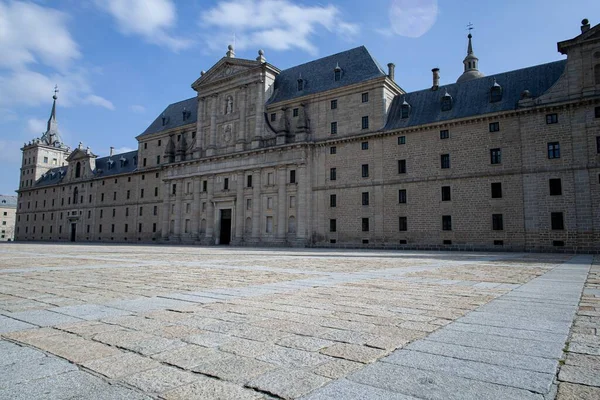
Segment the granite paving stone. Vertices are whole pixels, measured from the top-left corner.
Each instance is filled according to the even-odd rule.
[[[347,380],[342,379],[334,382],[322,388],[316,390],[308,395],[300,398],[304,400],[363,400],[367,399],[374,400],[416,400],[419,398],[370,386]]]
[[[243,385],[251,379],[273,369],[280,368],[278,366],[257,360],[252,358],[234,355],[229,355],[215,360],[208,359],[203,363],[192,368],[193,371],[224,380],[238,383]]]
[[[600,388],[582,385],[567,383],[569,382],[560,382],[558,389],[557,399],[562,400],[596,400],[600,399]]]
[[[15,384],[61,374],[70,371],[76,371],[77,367],[63,360],[50,357],[44,357],[6,365],[0,366],[0,387],[5,388]]]
[[[285,370],[278,370],[270,371],[248,382],[247,386],[286,399],[294,399],[304,395],[328,383],[330,379],[317,375],[313,374],[302,369],[287,369]]]
[[[330,360],[330,357],[325,356],[318,353],[277,346],[270,351],[260,355],[257,359],[265,362],[281,366],[292,367],[313,367],[324,363]]]
[[[32,324],[28,323],[12,318],[0,315],[0,334],[5,333],[24,330],[28,329],[37,328],[37,326]]]
[[[11,364],[20,363],[46,357],[46,356],[43,352],[2,340],[0,340],[0,367],[9,365]]]
[[[186,345],[183,347],[169,350],[154,355],[151,357],[164,363],[170,364],[185,369],[192,369],[201,364],[212,363],[230,357],[228,353],[211,348],[194,345]]]
[[[337,343],[321,350],[320,353],[334,357],[364,363],[368,363],[384,356],[387,352],[383,350],[359,345],[341,343]]]
[[[32,311],[27,311],[11,313],[7,316],[11,318],[22,321],[27,323],[44,327],[48,327],[66,323],[70,323],[83,320],[81,318],[77,318],[70,316],[47,310],[30,310]]]
[[[122,381],[139,389],[147,393],[159,394],[195,381],[199,379],[199,377],[189,372],[182,371],[174,367],[164,366],[161,365],[156,368],[125,376]]]
[[[333,359],[330,361],[328,361],[316,367],[311,369],[311,372],[332,379],[338,379],[343,377],[365,366],[363,363],[356,362],[342,359]]]
[[[155,368],[159,366],[159,362],[133,353],[122,353],[114,356],[87,361],[81,364],[83,367],[105,376],[111,379],[121,378],[125,376],[144,371]]]
[[[165,400],[254,400],[264,399],[265,397],[261,393],[235,385],[230,383],[208,378],[199,378],[196,382],[168,391],[162,394],[161,398]]]

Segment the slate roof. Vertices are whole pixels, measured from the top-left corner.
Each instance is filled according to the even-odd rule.
[[[95,161],[96,168],[94,172],[94,178],[98,178],[120,174],[134,172],[137,168],[137,150],[99,158],[98,157]],[[48,186],[60,184],[67,172],[67,166],[63,166],[48,170],[33,186],[38,187]],[[112,165],[109,169],[109,160],[113,161]],[[124,163],[120,162],[123,158]]]
[[[273,93],[267,104],[289,100],[298,97],[330,90],[387,75],[381,67],[364,46],[355,48],[283,70],[275,79]],[[334,81],[334,69],[338,65],[343,70],[340,81]],[[304,81],[304,90],[298,91],[298,80],[300,75]]]
[[[0,208],[16,208],[17,204],[17,196],[0,195]]]
[[[398,95],[393,100],[384,130],[392,130],[472,116],[511,110],[515,109],[523,91],[528,90],[533,98],[538,97],[548,90],[558,79],[565,69],[566,60],[554,62],[488,76],[460,83],[456,83],[442,86],[436,91],[429,89]],[[503,88],[502,100],[494,103],[490,102],[490,90],[495,80]],[[441,98],[447,90],[452,97],[452,109],[448,111],[441,111]],[[412,107],[408,118],[401,118],[401,107],[404,100]]]
[[[193,97],[182,101],[171,104],[160,114],[140,136],[152,134],[166,130],[196,122],[197,118],[197,97]],[[183,119],[183,112],[184,108],[189,114],[185,121]],[[164,127],[162,121],[163,115],[167,119]]]

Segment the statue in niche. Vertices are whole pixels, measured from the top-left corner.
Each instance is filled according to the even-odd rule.
[[[226,99],[225,114],[229,114],[233,113],[233,98],[230,96],[229,95]]]
[[[223,138],[225,143],[229,143],[231,141],[232,137],[232,128],[231,124],[228,124],[224,126],[224,134]]]

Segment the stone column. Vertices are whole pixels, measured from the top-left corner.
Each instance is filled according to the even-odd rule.
[[[181,229],[182,207],[182,201],[183,181],[179,180],[178,181],[174,181],[176,184],[175,207],[174,212],[174,237],[178,240],[181,236]]]
[[[259,241],[261,234],[261,201],[261,170],[259,169],[253,171],[253,186],[252,209],[252,236],[254,240]]]
[[[243,214],[244,206],[244,197],[243,193],[244,187],[244,172],[240,170],[237,174],[237,188],[235,210],[236,213],[235,218],[235,234],[236,242],[240,242],[242,240],[244,229],[244,212]]]
[[[299,165],[297,169],[298,173],[297,182],[297,196],[296,225],[296,236],[298,240],[304,242],[306,235],[306,220],[307,216],[306,209],[307,206],[306,201],[307,180],[306,175],[306,165]]]
[[[194,150],[199,153],[197,158],[201,157],[201,151],[207,146],[204,142],[204,137],[202,128],[205,121],[203,117],[204,115],[205,101],[205,97],[199,97],[198,100],[197,115],[196,134],[198,139],[196,147]]]
[[[286,209],[287,205],[286,176],[287,167],[280,167],[277,172],[278,174],[278,202],[277,225],[277,237],[280,239],[285,239],[286,231]]]
[[[170,203],[169,198],[170,192],[169,190],[170,186],[170,182],[165,182],[163,185],[163,191],[162,222],[162,226],[161,231],[162,239],[165,240],[169,238],[170,209]]]
[[[246,132],[245,134],[246,126],[246,93],[247,85],[240,86],[240,94],[239,109],[240,113],[239,128],[237,134],[236,151],[244,151],[244,146],[246,139]]]
[[[191,209],[192,213],[191,218],[191,234],[194,239],[197,239],[199,234],[199,207],[201,183],[200,177],[193,177],[193,200]]]
[[[214,193],[214,175],[207,177],[207,203],[206,220],[207,218],[206,234],[205,236],[210,245],[214,243],[213,238],[215,218],[214,213],[213,195]]]
[[[215,153],[216,145],[216,132],[217,128],[216,126],[217,112],[218,94],[214,94],[211,98],[211,105],[210,134],[209,145],[207,149],[207,155],[212,155]]]
[[[257,82],[256,87],[257,92],[256,97],[255,124],[255,128],[254,137],[252,143],[252,148],[254,149],[259,147],[262,139],[262,135],[264,119],[264,80],[261,76],[261,81]]]

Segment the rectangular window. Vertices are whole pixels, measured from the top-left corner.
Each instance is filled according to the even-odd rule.
[[[398,174],[402,174],[406,173],[406,160],[398,160]]]
[[[445,216],[442,216],[442,229],[447,231],[452,230],[452,221],[451,216],[447,215],[443,215]]]
[[[159,196],[158,195],[158,187],[155,187],[154,194],[155,197]]]
[[[223,190],[229,190],[229,178],[224,178],[223,185]]]
[[[267,209],[272,209],[273,207],[273,201],[272,197],[268,197],[267,200]]]
[[[115,225],[113,224],[111,224],[111,233],[114,233],[115,229]]]
[[[595,118],[600,118],[600,106],[596,107],[595,108]]]
[[[492,214],[492,229],[495,230],[503,230],[503,215],[501,214]]]
[[[329,222],[330,225],[329,230],[331,232],[336,232],[337,230],[337,220],[335,219],[330,219]]]
[[[144,189],[142,188],[140,192],[140,198],[143,198],[144,196]]]
[[[491,164],[501,164],[501,149],[497,148],[493,149],[490,149],[490,154]]]
[[[105,201],[104,200],[104,193],[101,193],[101,202]]]
[[[362,129],[368,129],[369,127],[369,117],[367,116],[363,116],[362,119],[362,123],[361,125]]]
[[[555,179],[550,179],[549,181],[550,195],[553,196],[562,195],[562,186],[560,177]]]
[[[205,179],[202,183],[202,190],[203,192],[207,192],[207,182]]]
[[[547,114],[546,117],[546,123],[549,124],[554,124],[558,123],[558,117],[556,113],[551,113],[553,114]]]
[[[147,159],[145,158],[143,158],[143,167],[145,167],[147,163]]]
[[[159,139],[157,145],[159,148],[161,145],[161,139]]]
[[[118,192],[113,192],[113,201],[116,201],[117,193]]]
[[[252,175],[248,175],[247,178],[247,187],[250,188],[252,187]]]
[[[187,182],[186,187],[186,194],[188,194],[192,193],[191,188],[191,182]]]
[[[293,111],[293,117],[298,117],[299,113],[299,109],[298,108],[294,108]]]
[[[369,101],[369,94],[367,91],[366,93],[362,93],[361,99],[362,97],[362,103],[365,103]]]
[[[158,206],[155,205],[153,208],[153,214],[155,217],[158,213]]]
[[[399,203],[403,204],[406,203],[407,203],[407,198],[406,189],[400,189],[398,192]]]
[[[548,159],[555,159],[560,158],[560,146],[559,142],[550,142],[547,144],[548,154]]]
[[[141,233],[142,231],[142,223],[139,223],[138,226],[138,233]],[[188,222],[189,224],[189,220],[186,220],[186,227]]]
[[[155,223],[153,223],[153,227],[152,232],[155,233],[157,229],[157,224]]]
[[[127,190],[126,193],[126,199],[130,199],[130,190]]]
[[[398,145],[402,145],[406,144],[406,137],[404,136],[399,136],[397,139]]]
[[[563,213],[561,212],[552,212],[551,215],[551,229],[554,230],[563,230],[564,228],[564,224]]]
[[[102,224],[99,224],[99,233],[102,233]]]
[[[337,134],[337,122],[331,122],[330,129],[330,134],[333,135]]]
[[[296,171],[294,170],[290,170],[290,183],[294,184],[295,182],[296,184]]]
[[[271,122],[275,122],[276,120],[276,113],[271,113],[270,116],[270,120]]]
[[[369,218],[362,218],[362,231],[364,232],[368,232],[369,230]]]
[[[274,185],[274,176],[272,172],[269,172],[267,175],[267,185]]]
[[[175,195],[176,193],[176,186],[177,186],[176,184],[172,184],[172,195]]]
[[[450,167],[450,155],[448,154],[442,154],[441,157],[441,168],[444,169],[449,169]]]
[[[271,216],[267,216],[266,219],[266,233],[272,233],[273,231],[273,217]]]
[[[441,130],[440,133],[440,139],[448,139],[449,137],[449,130]]]
[[[491,183],[491,197],[494,198],[502,198],[502,184],[499,182],[493,182],[495,183]]]
[[[337,154],[337,147],[335,146],[331,146],[329,150],[330,150],[330,155],[334,155]]]
[[[362,192],[362,206],[369,205],[369,192]]]
[[[128,231],[128,224],[124,224],[124,232],[127,233]]]
[[[43,161],[44,163],[48,163],[48,157],[43,157]]]
[[[597,153],[600,154],[600,136],[597,136],[596,139]]]
[[[336,168],[330,168],[330,179],[331,181],[335,181],[336,179]]]
[[[441,189],[441,197],[442,201],[451,201],[451,187],[449,186],[442,186]]]
[[[361,145],[361,149],[364,150],[368,150],[369,147],[369,143],[367,142],[362,142]]]
[[[114,207],[112,210],[112,217],[114,218],[116,215],[116,210]]]
[[[246,202],[246,208],[247,210],[251,210],[252,206],[252,199],[247,199]]]
[[[156,164],[159,165],[160,163],[160,155],[157,155],[156,158]]]
[[[144,143],[144,149],[147,149],[147,143]]]
[[[364,178],[369,176],[369,165],[367,164],[363,164],[362,167],[362,177]]]
[[[407,231],[407,217],[403,216],[405,217],[399,217],[399,231]]]
[[[489,132],[498,132],[500,130],[499,126],[499,122],[493,122],[489,124]]]
[[[335,109],[337,109],[337,99],[333,100],[332,99],[330,105],[332,110]]]

